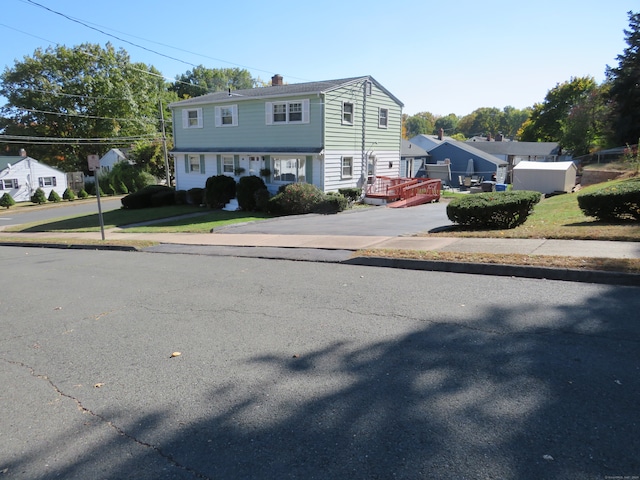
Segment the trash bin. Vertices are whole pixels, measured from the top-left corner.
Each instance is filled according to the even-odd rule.
[[[505,184],[498,183],[495,185],[495,189],[496,191],[500,191],[502,192],[506,191],[506,189],[507,185]]]
[[[493,181],[483,181],[481,184],[482,191],[485,192],[491,192],[495,191],[496,187],[496,183]]]

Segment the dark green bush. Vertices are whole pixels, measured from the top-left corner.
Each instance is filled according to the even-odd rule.
[[[257,190],[254,194],[255,204],[258,211],[269,212],[269,201],[271,197],[270,192],[266,189]]]
[[[47,198],[44,192],[41,188],[38,188],[35,192],[33,196],[31,198],[31,202],[39,204],[42,204],[47,202]]]
[[[236,195],[240,209],[247,211],[253,211],[258,210],[255,194],[260,190],[266,190],[266,186],[263,180],[256,176],[252,175],[250,176],[245,176],[240,178],[236,188]]]
[[[129,190],[125,183],[121,180],[115,185],[117,185],[116,192],[118,194],[128,194],[129,192]]]
[[[447,206],[447,216],[451,221],[460,225],[476,228],[513,228],[524,223],[535,206],[541,199],[541,193],[530,191],[512,191],[508,192],[491,192],[475,194],[470,194],[452,200]]]
[[[194,205],[201,205],[205,203],[205,188],[195,187],[187,190],[187,203]]]
[[[89,197],[89,195],[85,189],[81,189],[78,193],[78,198],[83,199],[85,199]]]
[[[125,196],[121,200],[123,207],[132,209],[147,208],[155,206],[167,205],[173,203],[175,194],[173,188],[162,185],[149,185],[138,191]],[[172,198],[172,200],[168,199],[169,194]]]
[[[187,191],[185,190],[179,190],[175,192],[175,203],[178,205],[183,205],[187,204]]]
[[[303,183],[295,183],[286,185],[281,193],[279,193],[270,200],[270,208],[276,208],[272,213],[297,214],[313,213],[315,207],[319,205],[324,200],[325,196],[323,192],[317,187],[311,184]],[[275,207],[271,207],[271,203],[275,203]]]
[[[72,189],[68,188],[63,192],[63,197],[62,197],[64,200],[73,201],[75,198],[76,197]]]
[[[343,211],[347,208],[349,203],[349,199],[343,195],[338,193],[330,193],[325,195],[324,199],[313,208],[314,213],[330,214],[337,213]]]
[[[4,193],[4,194],[0,199],[0,206],[8,209],[16,203],[12,196],[8,193]]]
[[[355,202],[360,200],[362,193],[362,188],[357,188],[354,187],[350,188],[342,188],[338,189],[338,193],[342,194],[345,197],[351,202]]]
[[[225,175],[216,175],[208,178],[206,182],[205,203],[211,208],[222,208],[232,199],[236,197],[236,183],[233,178]]]
[[[56,203],[58,203],[62,200],[61,199],[59,195],[55,190],[51,190],[51,191],[48,197],[48,201]]]
[[[595,191],[587,193],[579,193],[577,197],[579,207],[586,216],[591,216],[603,221],[631,220],[640,221],[640,179],[633,179],[604,187]]]

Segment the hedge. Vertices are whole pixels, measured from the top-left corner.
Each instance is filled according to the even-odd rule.
[[[232,199],[236,196],[236,181],[231,177],[222,174],[210,177],[206,180],[205,193],[205,198],[207,206],[211,208],[222,208]]]
[[[141,189],[122,198],[121,202],[124,208],[136,209],[143,208],[147,208],[167,205],[171,205],[175,203],[175,193],[173,188],[161,185],[150,185]]]
[[[535,206],[541,199],[541,193],[530,191],[511,191],[507,192],[490,192],[475,194],[470,194],[452,200],[447,206],[447,216],[451,221],[460,225],[476,228],[513,228],[524,223]]]
[[[267,189],[263,179],[253,175],[241,177],[236,187],[236,194],[238,203],[241,209],[247,211],[254,211],[259,209],[256,199],[256,192]]]
[[[577,197],[579,207],[586,216],[594,217],[604,221],[631,220],[640,221],[640,179],[637,178],[613,184],[588,193],[584,192],[579,193]]]

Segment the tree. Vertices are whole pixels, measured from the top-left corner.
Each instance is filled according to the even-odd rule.
[[[434,128],[437,133],[442,128],[446,135],[451,135],[455,133],[460,119],[461,118],[451,112],[449,115],[437,118],[435,122]]]
[[[406,138],[410,139],[417,135],[424,134],[433,134],[434,132],[436,118],[431,112],[420,112],[414,115],[406,117],[405,122],[405,132]]]
[[[607,138],[611,136],[608,118],[610,114],[610,105],[607,99],[609,95],[609,84],[605,83],[594,89],[576,102],[570,111],[562,131],[561,143],[563,147],[571,151],[574,157],[584,155],[607,146]]]
[[[0,199],[0,207],[4,207],[8,210],[11,206],[15,205],[15,201],[12,196],[8,193],[4,193],[2,197]]]
[[[170,86],[170,90],[175,92],[180,99],[190,98],[217,91],[221,91],[229,89],[236,90],[253,88],[258,84],[258,80],[252,78],[248,70],[236,68],[212,69],[201,65],[183,74],[176,76],[176,81]]]
[[[640,13],[629,12],[629,30],[624,30],[626,43],[628,47],[624,49],[623,53],[617,56],[618,66],[614,68],[607,67],[607,78],[611,85],[610,95],[613,102],[611,115],[613,129],[611,138],[616,145],[635,144],[640,136]]]
[[[502,133],[504,137],[511,139],[515,139],[519,130],[531,114],[532,109],[528,107],[522,110],[516,108],[512,106],[506,106],[503,110],[500,122],[500,133]]]
[[[4,118],[5,134],[69,140],[64,144],[49,145],[35,144],[30,146],[30,155],[64,171],[87,170],[87,155],[96,153],[97,147],[79,139],[114,138],[123,137],[122,145],[131,143],[133,137],[157,135],[159,128],[159,99],[168,100],[164,81],[157,70],[142,63],[131,63],[128,54],[123,49],[115,50],[109,43],[103,49],[98,45],[88,43],[70,48],[62,46],[37,49],[32,56],[16,62],[13,68],[7,68],[0,77],[1,83],[0,94],[9,100],[1,112]]]
[[[166,178],[166,168],[164,158],[164,149],[160,140],[152,141],[140,141],[135,144],[129,153],[129,158],[134,161],[137,167],[141,168],[145,171],[158,178]],[[169,160],[169,175],[173,177],[174,171],[173,161]],[[167,150],[172,149],[172,142],[167,143]]]
[[[494,135],[500,131],[502,113],[498,108],[492,107],[483,107],[475,110],[470,114],[461,118],[458,124],[458,132],[463,134],[468,138],[475,136],[479,136]]]
[[[530,118],[523,125],[519,132],[519,137],[523,141],[561,142],[566,123],[572,108],[577,105],[595,89],[597,85],[594,78],[590,76],[584,77],[572,77],[570,81],[559,84],[547,92],[544,102],[534,104]]]

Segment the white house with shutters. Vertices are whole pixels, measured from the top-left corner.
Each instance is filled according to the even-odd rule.
[[[0,198],[5,193],[9,193],[16,202],[30,201],[37,188],[42,188],[47,198],[53,189],[61,198],[67,187],[67,178],[65,173],[27,156],[0,156]]]
[[[327,192],[349,187],[363,187],[369,178],[376,175],[398,177],[400,172],[401,121],[403,104],[371,76],[295,84],[284,84],[282,76],[274,75],[271,86],[252,89],[221,91],[177,102],[171,104],[173,122],[176,189],[183,190],[205,186],[206,178],[220,174],[238,177],[245,175],[262,176],[270,191],[275,192],[280,185],[295,182],[312,183]]]

